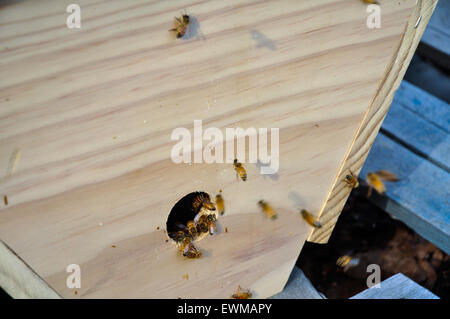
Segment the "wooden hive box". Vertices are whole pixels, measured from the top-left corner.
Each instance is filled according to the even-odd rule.
[[[81,28],[70,29],[66,25],[68,0],[6,2],[0,8],[0,167],[2,171],[0,194],[9,201],[0,205],[0,285],[14,297],[55,297],[78,298],[112,297],[163,298],[229,298],[238,285],[251,289],[255,297],[267,297],[281,291],[306,239],[323,244],[327,241],[350,190],[342,181],[349,169],[358,174],[437,1],[415,0],[379,0],[381,9],[381,28],[367,28],[367,5],[360,0],[280,1],[130,1],[110,2],[78,0],[81,10]],[[213,163],[175,164],[171,159],[172,133],[175,128],[193,129],[194,120],[203,120],[203,128],[279,128],[279,169],[276,175],[261,175],[256,164],[244,163],[248,176],[247,182],[238,181],[231,163]],[[167,238],[166,223],[171,208],[184,196],[194,191],[204,191],[214,196],[221,190],[225,199],[226,213],[218,219],[219,233],[205,238],[197,244],[203,253],[202,259],[188,260],[177,254],[174,243]],[[185,11],[193,18],[187,39],[176,39],[170,31],[174,17]],[[66,283],[70,263],[81,267],[81,289],[69,289]],[[307,208],[324,226],[314,231],[299,215],[299,208]],[[259,211],[257,201],[267,200],[277,212],[278,218],[272,221]]]

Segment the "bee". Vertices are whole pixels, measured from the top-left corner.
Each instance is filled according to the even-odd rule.
[[[190,240],[185,240],[182,247],[183,252],[183,256],[184,256],[190,259],[200,258],[202,254],[201,252],[197,250],[197,249]]]
[[[208,218],[207,215],[201,215],[198,220],[197,223],[197,232],[200,233],[205,233],[209,231],[209,226],[207,218]]]
[[[200,210],[203,206],[205,209],[214,211],[215,210],[215,206],[214,205],[211,201],[210,196],[206,193],[200,193],[193,199],[192,206],[195,212],[201,211]]]
[[[178,231],[176,232],[172,232],[168,233],[169,237],[173,239],[175,241],[179,243],[184,241],[183,240],[186,238],[186,235],[184,231]]]
[[[168,31],[175,32],[176,32],[176,37],[178,38],[182,38],[186,33],[188,29],[190,23],[190,19],[189,15],[185,14],[183,14],[181,18],[182,19],[175,17],[174,20],[174,28],[173,28]]]
[[[376,5],[380,4],[375,0],[363,0],[364,3],[371,4],[378,4]]]
[[[219,214],[222,215],[224,214],[224,200],[222,196],[223,195],[217,194],[216,197],[216,203],[217,209]]]
[[[189,221],[186,228],[188,232],[190,237],[194,239],[196,238],[198,234],[196,225],[194,221]]]
[[[372,188],[376,190],[379,194],[382,194],[386,192],[386,188],[382,180],[391,182],[395,182],[399,181],[399,180],[395,174],[390,172],[386,170],[380,170],[375,172],[369,172],[366,177],[366,180],[369,186],[369,190],[368,197],[370,197],[372,190]]]
[[[369,189],[368,197],[370,197],[372,190],[373,187],[379,194],[381,194],[385,193],[386,189],[384,183],[382,182],[380,177],[375,173],[370,172],[370,173],[367,174],[366,179],[367,183],[368,183],[370,188]]]
[[[216,220],[216,216],[212,214],[211,214],[207,216],[207,222],[210,235],[212,235],[215,233],[216,227],[216,223],[215,225]]]
[[[233,299],[250,299],[252,297],[252,293],[248,290],[244,291],[239,285],[236,292],[230,297]]]
[[[258,204],[266,215],[268,217],[272,219],[276,219],[277,216],[275,212],[271,206],[266,202],[262,200],[261,199],[258,203]]]
[[[346,255],[342,255],[344,256],[339,257],[336,262],[336,265],[343,268],[351,266],[350,267],[356,266],[359,264],[359,260],[358,258],[354,258],[350,256]]]
[[[348,185],[348,186],[352,188],[356,188],[360,185],[359,184],[358,180],[351,171],[348,172],[350,173],[346,175],[344,180]]]
[[[321,228],[322,226],[320,222],[316,220],[315,219],[311,213],[304,209],[302,209],[301,212],[301,214],[304,220],[310,225],[317,228]]]
[[[248,180],[247,179],[247,174],[245,169],[241,163],[240,164],[236,158],[234,161],[234,167],[237,173],[238,177],[239,177],[244,181]]]

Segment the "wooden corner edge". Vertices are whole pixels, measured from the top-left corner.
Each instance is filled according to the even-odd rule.
[[[62,297],[57,293],[37,274],[9,247],[4,242],[0,240],[0,285],[8,294],[14,298],[23,299],[37,299],[41,298],[52,299],[59,299]]]
[[[318,219],[321,223],[323,227],[313,229],[309,235],[307,241],[324,244],[328,242],[339,216],[351,191],[342,181],[349,170],[358,175],[362,167],[380,128],[386,114],[392,102],[394,95],[400,84],[423,34],[423,33],[436,6],[438,0],[418,0],[408,21],[399,45],[388,66],[369,107],[355,135],[355,137],[345,157],[329,193],[318,215]]]

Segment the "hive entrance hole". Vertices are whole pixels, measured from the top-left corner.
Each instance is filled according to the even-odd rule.
[[[174,205],[169,214],[166,224],[166,229],[169,236],[173,241],[173,238],[169,235],[184,229],[189,221],[193,221],[195,217],[199,212],[193,208],[194,199],[198,196],[202,194],[209,197],[209,194],[202,192],[193,192],[188,194],[182,198]]]

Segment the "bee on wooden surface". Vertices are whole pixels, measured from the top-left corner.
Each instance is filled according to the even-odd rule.
[[[371,193],[372,193],[372,189],[375,189],[379,194],[383,194],[386,192],[386,188],[382,180],[392,182],[396,182],[399,180],[395,174],[390,172],[386,170],[378,170],[380,171],[373,172],[369,172],[366,177],[366,180],[369,186],[369,191],[367,196],[370,197]]]
[[[208,219],[207,215],[201,215],[198,220],[197,223],[197,229],[198,233],[205,233],[209,231],[209,226],[208,222],[207,218]]]
[[[181,231],[167,233],[169,234],[167,235],[175,241],[178,242],[183,242],[183,241],[186,237],[185,232],[180,230]]]
[[[211,202],[210,196],[206,193],[200,193],[193,199],[192,206],[195,212],[199,212],[202,207],[203,207],[208,210],[214,211],[216,209],[214,205],[215,204]]]
[[[239,285],[236,292],[230,297],[233,299],[250,299],[252,297],[252,293],[248,290],[246,290],[244,291]]]
[[[379,4],[378,1],[374,0],[363,0],[364,3],[371,4],[377,4],[378,5]]]
[[[183,244],[183,256],[184,256],[190,259],[200,258],[202,254],[194,245],[190,240],[186,240]]]
[[[216,227],[216,223],[215,225],[216,220],[216,216],[212,214],[211,214],[207,216],[207,222],[210,235],[212,235],[215,233]]]
[[[222,196],[223,195],[217,194],[216,197],[216,203],[217,209],[219,214],[222,215],[224,214],[224,200]]]
[[[317,228],[321,228],[322,226],[320,222],[315,219],[311,213],[304,209],[302,209],[301,212],[301,214],[304,220],[310,225]]]
[[[261,208],[265,214],[265,215],[271,219],[276,219],[277,216],[273,208],[266,202],[262,200],[261,199],[258,203],[258,204]]]
[[[344,268],[344,270],[348,270],[347,269],[358,265],[359,263],[359,258],[356,258],[346,255],[339,257],[336,262],[336,265],[342,268]]]
[[[344,180],[348,185],[348,186],[352,188],[356,188],[360,185],[359,184],[358,180],[351,171],[348,172],[350,173],[346,175]]]
[[[173,28],[168,31],[175,32],[176,32],[176,37],[179,38],[183,37],[186,33],[188,29],[190,23],[190,19],[189,15],[185,14],[183,14],[181,18],[181,19],[177,17],[174,18],[174,28]]]
[[[239,177],[244,181],[246,181],[247,177],[247,173],[245,169],[241,163],[240,164],[236,158],[234,161],[234,167],[237,173],[238,177],[239,179]]]
[[[196,238],[198,234],[196,225],[194,221],[189,221],[186,228],[188,232],[190,237],[194,239]]]

